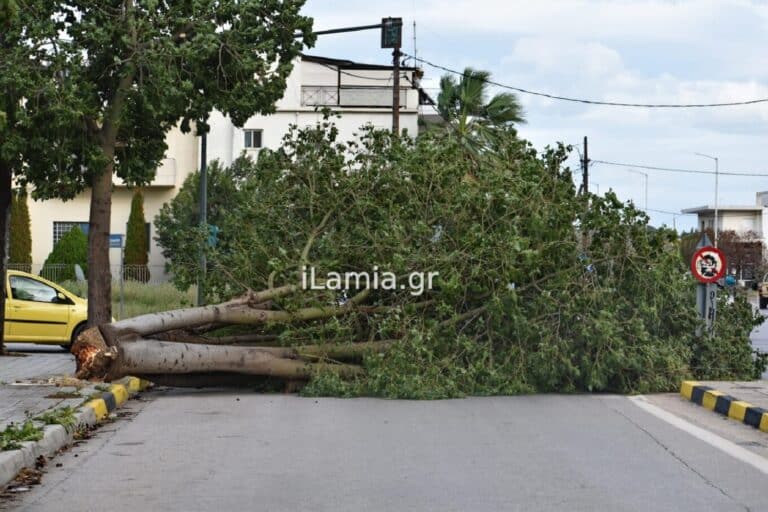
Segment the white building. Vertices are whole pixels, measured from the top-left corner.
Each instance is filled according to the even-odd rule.
[[[334,120],[339,130],[340,141],[351,140],[362,125],[370,124],[379,129],[392,129],[393,67],[356,63],[351,61],[311,56],[303,56],[290,75],[284,97],[276,104],[277,112],[269,115],[257,115],[249,119],[242,128],[236,128],[228,118],[216,111],[209,119],[211,129],[208,139],[207,155],[209,161],[217,159],[226,166],[243,153],[255,156],[261,147],[278,148],[291,123],[300,127],[313,126],[322,119],[321,108],[328,107],[342,113],[342,117]],[[418,71],[414,68],[401,68],[400,93],[400,129],[415,137],[418,132],[419,91],[415,85]]]
[[[734,231],[740,235],[750,232],[755,232],[762,241],[768,240],[768,192],[757,192],[755,205],[717,205],[717,232]],[[684,214],[697,214],[697,229],[701,231],[708,229],[715,231],[715,208],[711,204],[682,210]]]
[[[288,79],[284,96],[276,105],[276,113],[269,115],[258,115],[249,119],[242,128],[235,127],[227,117],[214,111],[210,118],[211,130],[207,138],[207,161],[217,159],[227,166],[241,154],[255,156],[262,147],[277,149],[292,123],[301,127],[313,125],[322,118],[321,107],[328,107],[341,114],[341,119],[333,118],[339,130],[340,140],[351,140],[360,127],[369,124],[382,129],[392,129],[393,67],[356,63],[351,61],[310,56],[299,57]],[[155,231],[153,221],[162,206],[176,195],[188,175],[198,169],[200,158],[199,138],[174,128],[167,136],[168,150],[154,181],[144,188],[144,206],[150,240],[149,263],[153,281],[167,279],[164,270],[165,261],[154,239]],[[31,223],[33,272],[38,271],[55,244],[72,226],[77,225],[87,232],[89,215],[90,193],[86,191],[70,201],[64,202],[59,200],[29,201]],[[403,66],[400,83],[400,129],[414,137],[418,131],[419,94],[418,85],[419,70]],[[125,234],[133,192],[116,178],[112,201],[111,234]],[[110,255],[114,276],[120,257],[120,250],[112,249]]]

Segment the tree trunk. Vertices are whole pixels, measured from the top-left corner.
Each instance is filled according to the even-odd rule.
[[[273,354],[276,351],[255,347],[219,346],[158,341],[138,338],[132,341],[125,341],[116,349],[108,349],[102,353],[104,364],[86,365],[78,365],[77,377],[83,379],[100,379],[111,381],[129,375],[156,374],[187,374],[213,372],[225,372],[283,378],[289,380],[306,380],[319,371],[330,371],[347,378],[359,375],[364,371],[359,366],[339,364],[311,363],[304,361],[279,357]]]
[[[112,317],[111,306],[111,279],[109,255],[109,238],[111,218],[111,202],[114,147],[103,149],[108,162],[102,173],[94,178],[91,194],[88,242],[88,326],[94,326],[110,322]]]
[[[12,177],[10,166],[4,161],[0,160],[0,277],[2,285],[0,291],[0,355],[6,350],[3,343],[5,322],[6,278],[7,261],[9,237],[9,219],[11,195]]]

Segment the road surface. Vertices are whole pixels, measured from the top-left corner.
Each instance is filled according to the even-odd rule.
[[[652,415],[625,396],[574,396],[542,395],[419,402],[366,399],[317,399],[249,393],[174,390],[147,394],[147,401],[128,403],[135,415],[57,459],[63,467],[49,469],[43,485],[6,505],[27,512],[58,510],[133,512],[137,510],[198,511],[222,510],[318,511],[403,510],[434,511],[536,511],[768,511],[768,475]]]

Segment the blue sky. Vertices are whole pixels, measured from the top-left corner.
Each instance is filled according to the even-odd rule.
[[[523,88],[567,96],[612,101],[652,103],[708,103],[768,98],[768,3],[736,0],[655,1],[553,0],[370,0],[365,2],[345,0],[308,0],[303,11],[314,18],[316,30],[376,23],[388,15],[405,19],[404,52],[413,53],[412,28],[415,19],[418,56],[456,70],[468,66],[491,71],[495,80]],[[713,161],[694,155],[696,151],[719,157],[721,171],[766,173],[766,177],[720,176],[719,204],[754,204],[756,191],[768,190],[768,104],[701,110],[653,110],[601,107],[566,103],[520,94],[528,122],[518,130],[538,148],[557,142],[578,143],[587,135],[592,159],[706,170],[713,169]],[[683,208],[714,203],[714,176],[648,172],[648,208],[678,212]],[[377,63],[391,62],[391,51],[380,49],[378,31],[324,36],[306,53]],[[623,168],[594,164],[590,172],[591,191],[602,193],[611,188],[623,199],[644,207],[644,177]],[[425,87],[435,87],[442,72],[425,66]],[[652,223],[672,225],[673,215],[650,212]],[[695,216],[677,216],[677,228],[691,228],[695,223]]]

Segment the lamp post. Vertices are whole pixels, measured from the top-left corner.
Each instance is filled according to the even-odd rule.
[[[714,161],[715,165],[715,193],[714,216],[714,247],[717,248],[718,246],[718,232],[719,228],[718,217],[718,192],[719,170],[719,158],[709,155],[696,152],[696,155],[708,158]]]
[[[638,174],[643,176],[645,181],[644,198],[644,209],[647,214],[648,212],[648,174],[644,172],[633,169],[626,169],[626,171],[633,173]]]

